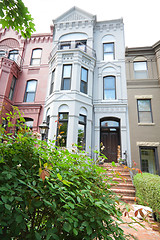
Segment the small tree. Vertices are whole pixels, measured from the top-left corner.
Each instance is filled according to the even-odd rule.
[[[117,198],[110,189],[109,178],[107,188],[103,178],[103,171],[101,167],[96,166],[92,160],[79,151],[78,155],[75,148],[70,151],[56,147],[38,139],[38,135],[33,133],[23,124],[17,123],[18,131],[13,135],[5,133],[2,125],[0,124],[1,134],[0,151],[0,239],[4,240],[15,239],[35,239],[76,240],[109,239],[126,240],[123,231],[119,226],[117,220],[121,222],[121,213],[116,207]],[[15,113],[8,116],[8,127],[12,125],[10,120],[17,117]]]
[[[2,28],[8,28],[10,27],[15,30],[19,32],[20,31],[23,37],[26,38],[31,36],[32,32],[36,31],[35,30],[35,24],[33,23],[33,19],[30,14],[27,7],[24,4],[22,0],[0,0],[0,23],[2,26]]]

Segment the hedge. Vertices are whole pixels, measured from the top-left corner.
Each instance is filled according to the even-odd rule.
[[[160,221],[160,176],[148,173],[143,173],[141,174],[139,173],[134,176],[134,185],[136,189],[136,195],[138,203],[143,205],[147,205],[152,208],[153,211],[156,215],[157,220]]]

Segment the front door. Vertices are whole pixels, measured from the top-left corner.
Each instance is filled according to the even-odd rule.
[[[120,137],[119,122],[115,121],[101,121],[101,138],[100,140],[104,147],[102,147],[101,153],[105,155],[107,158],[107,162],[113,162],[111,161],[117,162],[117,155],[118,145],[120,145]]]

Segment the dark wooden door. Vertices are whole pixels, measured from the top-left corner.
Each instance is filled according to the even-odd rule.
[[[119,143],[118,138],[118,132],[116,131],[112,131],[112,129],[108,129],[108,131],[101,132],[101,142],[103,143],[104,147],[105,147],[103,151],[101,151],[108,159],[107,158],[107,162],[113,162],[111,161],[117,162],[117,153],[118,141]]]

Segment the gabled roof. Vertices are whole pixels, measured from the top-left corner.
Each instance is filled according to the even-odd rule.
[[[81,9],[75,6],[73,7],[60,16],[54,20],[53,21],[54,24],[59,23],[78,21],[86,20],[90,20],[94,21],[96,20],[96,16],[84,11],[84,10]]]

